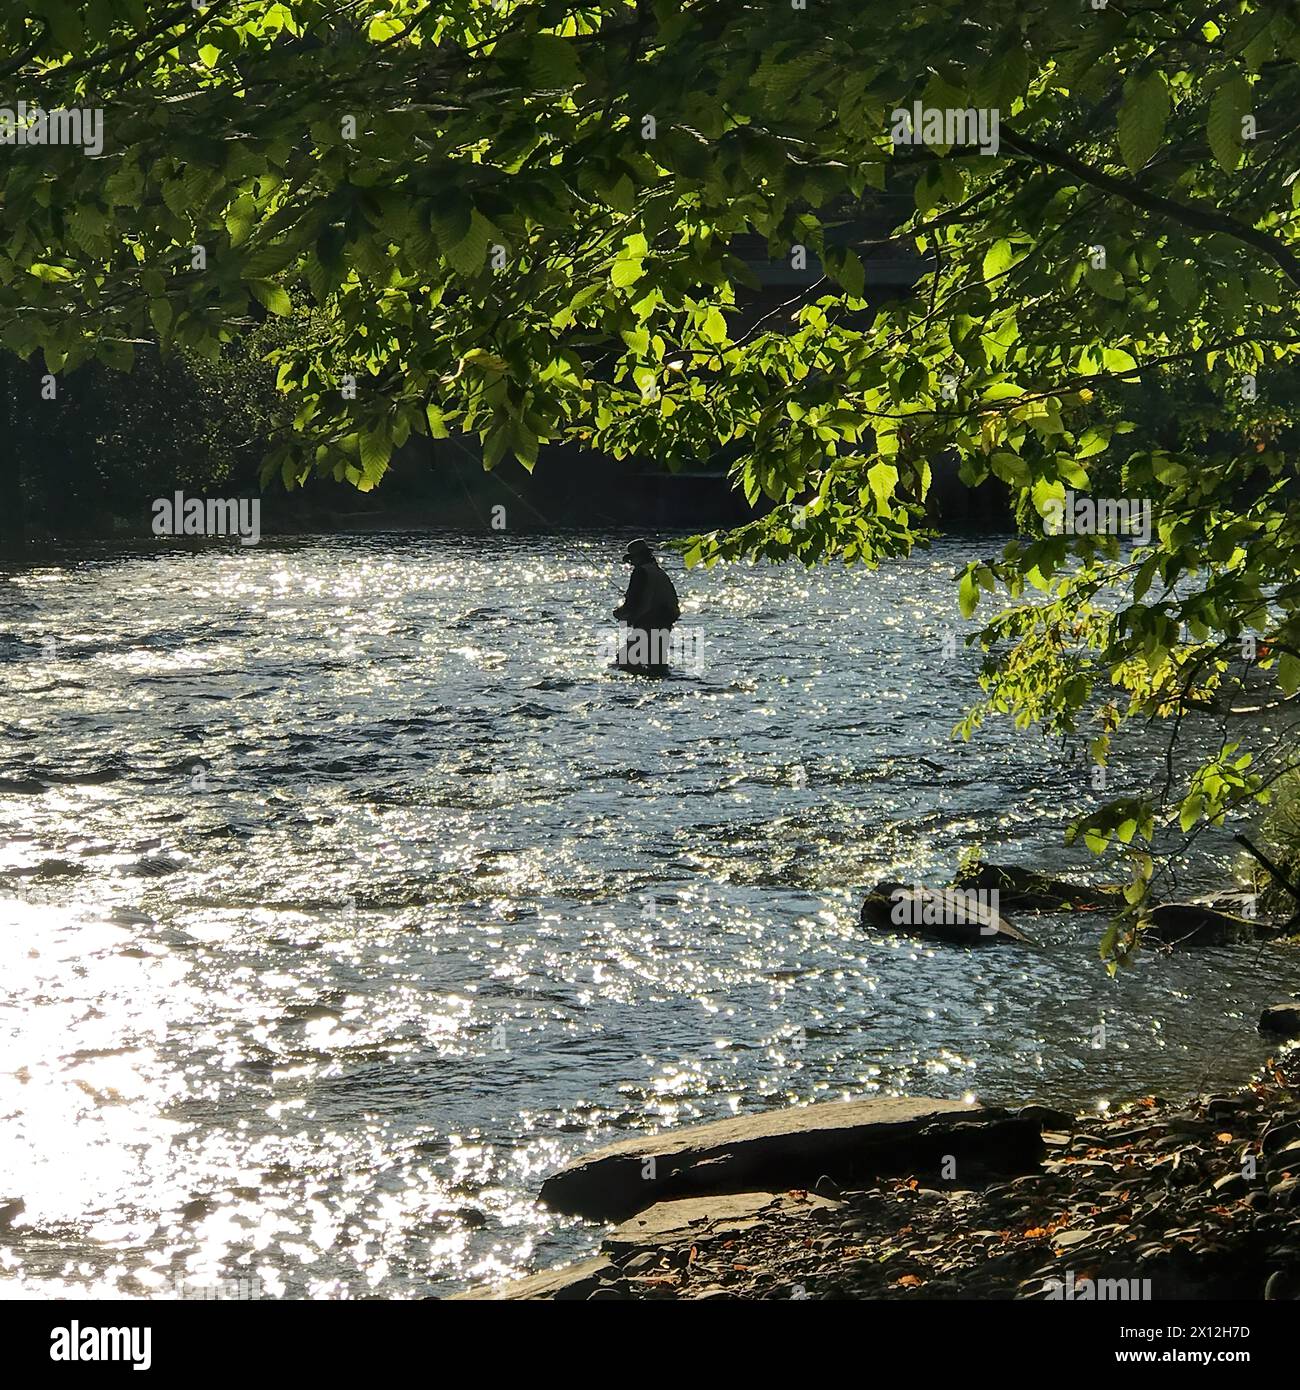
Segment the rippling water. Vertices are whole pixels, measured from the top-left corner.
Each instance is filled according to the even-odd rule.
[[[878,878],[946,878],[964,849],[1067,871],[1089,861],[1061,848],[1061,827],[1093,798],[1084,773],[1043,739],[996,726],[967,746],[948,736],[975,687],[975,656],[942,654],[955,607],[950,575],[974,550],[954,540],[880,571],[735,566],[683,578],[683,624],[703,634],[703,669],[652,683],[607,671],[607,619],[625,580],[617,537],[464,538],[420,535],[333,539],[199,552],[94,550],[0,574],[0,1125],[0,1200],[27,1204],[0,1242],[5,1292],[174,1295],[178,1280],[257,1279],[263,1296],[420,1296],[584,1254],[600,1229],[544,1212],[531,1199],[543,1175],[573,1155],[626,1133],[799,1101],[898,1093],[1097,1103],[1152,1088],[1169,1094],[1242,1078],[1264,1055],[1253,1025],[1259,1006],[1300,983],[1300,965],[1251,948],[1144,958],[1115,980],[1098,963],[1096,918],[1035,918],[1039,951],[930,949],[856,928],[859,892]],[[1190,869],[1193,885],[1225,882],[1213,852]]]

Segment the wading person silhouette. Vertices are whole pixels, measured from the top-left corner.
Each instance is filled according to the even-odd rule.
[[[634,566],[623,602],[612,615],[626,625],[626,634],[614,665],[619,669],[645,675],[664,675],[667,671],[670,630],[680,616],[680,606],[675,588],[643,539],[636,539],[629,544],[622,560]]]

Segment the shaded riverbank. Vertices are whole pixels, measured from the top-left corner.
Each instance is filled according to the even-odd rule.
[[[663,1201],[614,1229],[595,1260],[473,1296],[481,1298],[710,1299],[1300,1299],[1300,1049],[1290,1049],[1269,1062],[1249,1086],[1176,1105],[1149,1096],[1110,1113],[1070,1114],[1031,1105],[1020,1113],[1040,1127],[1045,1154],[1038,1170],[1009,1178],[996,1162],[963,1164],[948,1182],[932,1166],[843,1187],[825,1176],[804,1189]]]

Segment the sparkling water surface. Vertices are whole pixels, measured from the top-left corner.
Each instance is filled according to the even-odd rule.
[[[1261,1006],[1300,986],[1298,954],[1248,947],[1145,957],[1113,979],[1098,960],[1095,915],[1023,918],[1040,947],[969,952],[858,929],[860,893],[878,879],[946,881],[964,850],[1060,872],[1098,872],[1090,855],[1062,847],[1063,826],[1096,799],[1083,764],[1003,720],[964,745],[950,731],[977,691],[975,654],[944,655],[944,634],[959,631],[952,576],[977,544],[953,539],[880,570],[734,566],[676,576],[700,666],[651,682],[607,670],[610,617],[626,579],[618,536],[478,537],[420,534],[297,540],[204,549],[83,547],[0,573],[0,1295],[158,1296],[238,1277],[263,1297],[421,1297],[578,1257],[595,1248],[603,1228],[546,1212],[533,1199],[544,1175],[595,1144],[643,1131],[793,1103],[898,1094],[1097,1105],[1153,1090],[1170,1096],[1242,1080],[1266,1055],[1254,1024]],[[1223,840],[1187,866],[1186,889],[1230,886]],[[1153,751],[1136,745],[1112,767],[1112,787],[1144,787]]]

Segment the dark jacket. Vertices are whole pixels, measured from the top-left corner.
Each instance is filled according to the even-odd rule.
[[[634,566],[628,588],[622,604],[613,615],[631,627],[644,629],[671,628],[681,615],[677,593],[670,579],[655,560],[651,558],[639,562]]]

